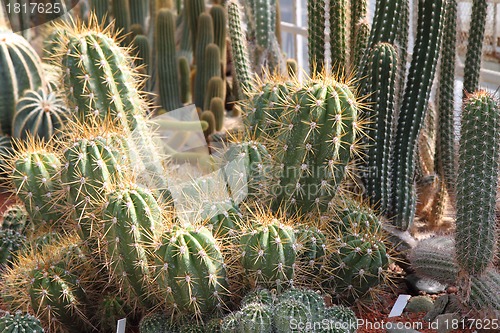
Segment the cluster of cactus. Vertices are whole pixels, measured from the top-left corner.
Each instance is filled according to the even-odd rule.
[[[24,316],[21,312],[17,312],[13,315],[9,313],[0,318],[0,331],[7,333],[17,333],[22,332],[41,333],[45,332],[40,322],[37,318],[33,316],[28,314],[24,314]]]
[[[278,296],[274,296],[267,289],[261,289],[249,293],[242,301],[242,306],[239,311],[231,313],[223,319],[220,330],[224,333],[239,332],[263,332],[267,333],[276,332],[302,332],[306,331],[323,332],[355,332],[357,328],[357,320],[355,314],[349,309],[342,306],[335,306],[327,307],[322,295],[307,289],[291,289]]]

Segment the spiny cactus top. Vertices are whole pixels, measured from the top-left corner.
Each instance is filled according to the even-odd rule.
[[[8,313],[0,318],[0,331],[4,333],[43,333],[45,332],[39,320],[35,317],[29,314],[24,314],[24,315],[20,312],[16,312],[15,315]]]

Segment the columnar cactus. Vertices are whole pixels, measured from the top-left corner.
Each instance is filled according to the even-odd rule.
[[[161,102],[161,106],[168,111],[174,110],[182,106],[181,102],[179,84],[179,79],[176,54],[175,35],[175,30],[176,26],[174,13],[170,10],[166,9],[161,9],[158,13],[156,25],[156,34],[155,39],[157,54],[157,66],[159,89],[159,95]]]
[[[191,93],[190,70],[190,66],[188,60],[185,56],[178,57],[179,79],[181,95],[181,101],[183,104],[188,103],[191,99]]]
[[[2,133],[10,135],[11,133],[12,120],[15,113],[17,101],[27,89],[38,89],[42,84],[43,72],[41,66],[41,60],[29,43],[21,36],[10,31],[3,27],[0,27],[0,80],[3,86],[0,93],[0,106],[1,110],[0,117],[0,127]]]
[[[320,73],[323,71],[325,64],[325,11],[326,5],[324,0],[317,1],[307,1],[308,25],[308,39],[309,61],[310,71],[313,75],[315,73]]]
[[[199,19],[200,15],[205,12],[205,0],[191,0],[184,2],[184,6],[186,13],[188,22],[192,45],[192,49],[194,52],[194,56],[197,57],[197,47],[201,41],[197,38],[201,37],[198,33],[199,29],[199,23],[200,25]]]
[[[13,172],[11,178],[18,196],[22,201],[30,217],[31,222],[35,228],[47,225],[51,225],[59,221],[63,216],[62,208],[57,206],[55,201],[62,188],[60,176],[61,163],[57,155],[42,145],[33,144],[20,149],[19,154],[12,159]]]
[[[366,161],[367,173],[365,180],[366,189],[372,203],[380,208],[381,211],[385,211],[389,203],[391,191],[391,152],[393,141],[393,123],[395,116],[396,81],[398,61],[398,56],[396,50],[391,44],[385,43],[379,43],[370,48],[367,59],[367,75],[364,80],[363,84],[370,110],[373,110],[373,123],[367,130],[367,137],[375,141],[367,143]]]
[[[500,133],[498,129],[500,125],[500,104],[496,99],[485,91],[479,91],[467,97],[462,114],[461,140],[459,151],[457,185],[457,203],[456,236],[457,258],[461,269],[468,274],[481,275],[493,261],[496,251],[496,239],[498,231],[496,222],[495,207],[499,173],[500,143]]]
[[[131,24],[139,24],[143,27],[145,28],[146,26],[146,18],[148,17],[149,13],[149,6],[148,1],[138,0],[127,0],[129,1],[130,13]]]
[[[367,15],[367,9],[368,7],[367,0],[352,0],[350,6],[350,14],[351,18],[350,23],[350,37],[351,47],[354,45],[360,33],[359,27],[359,23],[365,20]]]
[[[488,4],[486,0],[474,0],[473,3],[468,42],[464,70],[464,93],[473,93],[478,89],[481,63],[483,42],[485,33],[487,10]]]
[[[20,312],[16,312],[15,315],[8,313],[0,318],[0,331],[6,333],[19,333],[23,332],[36,333],[43,333],[45,332],[39,320],[35,317],[29,314],[24,314],[24,315]]]
[[[214,43],[219,47],[221,59],[221,64],[223,69],[222,72],[225,73],[226,64],[227,60],[226,59],[226,49],[227,27],[227,20],[225,10],[221,5],[213,5],[210,11],[210,15],[212,16],[212,20],[214,25]]]
[[[224,101],[219,97],[215,97],[211,99],[209,110],[214,114],[215,122],[216,122],[215,129],[216,131],[220,131],[224,128],[225,112]]]
[[[131,22],[130,11],[130,7],[129,0],[113,0],[112,4],[112,8],[113,16],[115,20],[115,25],[116,31],[123,39],[127,35],[130,30]],[[125,40],[123,40],[122,43],[125,47]]]
[[[3,214],[2,221],[0,229],[4,230],[9,229],[22,233],[25,229],[27,225],[29,217],[27,212],[24,206],[20,204],[15,204],[8,207]]]
[[[355,40],[351,41],[352,46],[353,50],[353,56],[351,60],[351,65],[355,68],[360,68],[362,60],[366,51],[370,34],[370,24],[365,20],[359,22],[356,28],[357,34],[356,32]]]
[[[415,169],[415,152],[418,136],[424,119],[439,52],[443,19],[446,1],[437,1],[426,0],[419,2],[419,14],[417,30],[417,36],[411,65],[399,115],[395,138],[396,146],[392,166],[394,173],[392,185],[392,197],[389,216],[393,217],[392,224],[405,231],[412,225],[415,212],[415,189],[413,180]]]
[[[157,293],[167,304],[172,311],[192,315],[200,319],[202,314],[224,309],[228,290],[226,278],[226,271],[221,251],[217,242],[208,228],[188,226],[184,227],[175,226],[165,233],[154,251],[154,261],[156,268],[154,280],[159,289]]]
[[[90,8],[91,12],[95,15],[98,21],[99,22],[104,24],[105,25],[108,23],[109,19],[109,1],[107,0],[91,0],[90,3]]]
[[[12,138],[9,136],[0,134],[0,179],[8,178],[12,171],[9,165],[9,158],[14,155],[14,150],[12,146]]]
[[[235,0],[229,0],[227,3],[228,17],[229,31],[229,35],[231,43],[231,52],[233,63],[236,82],[238,89],[234,89],[237,91],[237,98],[242,99],[250,88],[251,82],[251,76],[250,65],[245,33],[242,27],[241,18],[241,14],[238,2]]]
[[[47,84],[47,87],[36,90],[27,90],[19,100],[16,106],[16,112],[13,119],[12,132],[13,137],[25,140],[30,135],[41,139],[48,140],[62,129],[70,116],[62,97]]]
[[[349,5],[347,0],[336,0],[334,1],[330,1],[330,31],[331,39],[330,44],[332,69],[336,72],[341,73],[346,72],[348,41],[347,31],[348,19],[347,15]]]
[[[107,249],[106,261],[113,276],[117,279],[120,286],[129,296],[137,299],[144,305],[148,304],[148,294],[145,287],[149,277],[148,261],[145,246],[152,243],[154,232],[158,233],[162,222],[162,215],[160,207],[155,197],[148,191],[136,186],[130,186],[127,188],[113,191],[108,194],[102,217],[103,225],[103,235]]]

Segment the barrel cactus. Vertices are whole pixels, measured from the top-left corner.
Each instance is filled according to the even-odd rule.
[[[212,232],[215,238],[219,239],[224,238],[235,238],[242,224],[242,214],[238,206],[231,200],[221,202],[208,202],[203,204],[202,216],[201,217],[205,222],[207,226]]]
[[[273,328],[273,308],[267,305],[260,303],[250,303],[242,308],[240,311],[239,322],[238,324],[239,328],[238,332],[245,333],[257,332],[260,333],[271,332]]]
[[[357,331],[358,325],[357,319],[355,313],[350,309],[344,306],[340,305],[334,305],[334,306],[327,308],[324,313],[324,318],[331,322],[335,322],[341,324],[337,326],[339,326],[343,329],[343,333],[354,333]]]
[[[237,333],[241,331],[239,331],[240,325],[240,321],[242,314],[239,310],[238,312],[233,312],[229,314],[225,317],[224,318],[221,325],[221,333]]]
[[[19,100],[16,106],[16,112],[13,119],[12,132],[13,137],[25,140],[28,134],[42,139],[49,140],[52,136],[58,133],[66,123],[69,117],[69,113],[61,96],[48,85],[47,87],[36,90],[27,90]]]
[[[143,317],[139,325],[139,333],[165,333],[174,331],[174,327],[171,323],[171,319],[163,313],[155,312]]]
[[[43,333],[45,332],[39,320],[35,317],[29,314],[24,314],[24,315],[20,312],[16,312],[15,315],[8,313],[0,318],[0,331],[6,333],[19,333],[23,332],[36,333]]]
[[[171,310],[201,318],[202,314],[224,309],[228,290],[224,260],[218,244],[210,231],[205,227],[186,226],[186,227],[175,226],[161,237],[161,242],[156,246],[153,254],[156,270],[154,278],[154,282],[158,288],[157,294],[163,299]]]
[[[305,305],[305,306],[310,313],[312,321],[321,321],[326,307],[324,299],[322,295],[312,290],[308,289],[291,289],[279,296],[279,302],[286,302],[290,300],[295,300]]]
[[[251,303],[261,303],[266,305],[273,306],[276,300],[276,295],[271,292],[270,290],[263,288],[258,288],[253,290],[246,294],[244,298],[242,299],[241,304],[242,307]]]
[[[315,272],[319,272],[321,269],[325,259],[327,251],[327,242],[325,233],[316,227],[302,226],[298,226],[296,235],[298,247],[297,250],[298,260],[302,265],[314,270]]]
[[[307,306],[298,300],[288,298],[276,304],[273,310],[275,326],[276,333],[287,333],[292,332],[296,333],[303,332],[303,326],[307,325],[307,323],[311,323],[313,319],[311,312],[307,307]]]
[[[0,94],[0,108],[2,111],[0,115],[0,124],[2,133],[10,135],[13,117],[16,111],[16,104],[18,100],[27,89],[37,89],[43,84],[43,71],[41,67],[42,61],[36,52],[24,38],[0,26],[0,81],[3,85]]]
[[[3,214],[3,218],[0,230],[1,229],[5,230],[10,229],[22,233],[26,226],[28,222],[29,217],[27,212],[23,205],[19,204],[15,204],[10,206],[9,206]]]

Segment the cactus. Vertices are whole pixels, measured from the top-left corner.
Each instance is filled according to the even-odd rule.
[[[276,300],[276,296],[272,292],[267,289],[262,288],[258,288],[251,291],[245,295],[241,302],[241,306],[244,307],[249,304],[254,303],[258,303],[263,304],[269,306],[273,306]]]
[[[273,309],[269,306],[263,304],[255,303],[251,303],[241,308],[240,313],[238,326],[239,326],[238,332],[245,333],[262,333],[271,332],[273,328]]]
[[[8,229],[4,230],[2,229],[0,232],[0,265],[3,266],[7,264],[12,261],[15,256],[16,252],[22,249],[25,245],[27,241],[26,237],[20,233],[16,231]]]
[[[292,78],[292,79],[297,77],[299,73],[298,64],[296,60],[294,59],[287,59],[286,65],[287,67],[287,72],[290,78]]]
[[[244,99],[244,97],[250,88],[251,82],[251,76],[250,65],[245,33],[242,26],[241,19],[241,14],[238,2],[235,0],[228,0],[227,5],[228,15],[229,33],[231,44],[231,52],[234,69],[234,74],[233,76],[236,80],[237,89],[233,89],[237,92],[236,95],[238,100]]]
[[[317,1],[307,1],[308,25],[308,33],[309,65],[311,74],[322,72],[325,66],[325,22],[326,18],[324,12],[326,5],[324,0]]]
[[[215,132],[216,128],[216,122],[215,115],[210,110],[206,110],[201,113],[200,120],[204,121],[208,124],[208,128],[204,131],[205,136],[207,137]]]
[[[172,310],[192,315],[201,320],[201,314],[224,309],[227,291],[226,271],[222,255],[217,242],[210,231],[204,227],[199,228],[191,226],[181,227],[175,226],[163,235],[160,242],[154,251],[154,258],[156,269],[154,280],[158,287],[158,294]]]
[[[444,184],[449,195],[453,198],[455,194],[456,171],[455,158],[456,154],[455,149],[454,103],[454,89],[456,58],[457,11],[457,4],[456,0],[450,0],[448,3],[443,29],[443,37],[441,55],[441,62],[439,76],[439,90],[438,100],[439,104],[438,111],[438,128],[436,150],[436,170]]]
[[[481,64],[482,50],[485,32],[487,12],[488,4],[486,0],[474,0],[472,10],[468,42],[464,67],[464,98],[466,97],[465,93],[474,93],[478,88]]]
[[[343,333],[354,333],[357,331],[358,325],[357,319],[354,312],[350,309],[344,306],[340,305],[340,306],[335,305],[326,309],[325,308],[324,316],[330,323],[334,322],[335,324],[339,323],[342,330],[340,331]]]
[[[275,326],[276,333],[287,333],[289,332],[298,333],[303,331],[299,327],[293,329],[291,325],[292,321],[298,324],[300,323],[304,325],[313,321],[311,312],[303,303],[299,301],[294,299],[289,298],[280,302],[275,306],[273,310]]]
[[[296,239],[294,231],[290,226],[284,225],[281,221],[268,217],[257,217],[252,223],[249,230],[241,238],[241,261],[248,279],[253,286],[263,286],[271,288],[276,288],[279,290],[293,283],[295,277],[296,255]]]
[[[306,226],[307,227],[299,227],[297,231],[297,242],[299,246],[297,251],[298,255],[298,261],[313,269],[313,272],[319,272],[323,264],[325,258],[327,247],[327,242],[325,234],[318,228]]]
[[[14,154],[14,150],[12,146],[12,140],[10,136],[2,135],[0,133],[0,181],[8,177],[12,171],[9,165],[9,160]]]
[[[164,313],[155,312],[150,314],[143,317],[139,325],[139,333],[166,333],[174,331],[174,327],[171,323],[171,320]]]
[[[243,216],[238,207],[230,200],[222,202],[208,202],[203,204],[202,209],[201,217],[205,222],[213,234],[216,239],[233,238],[237,235],[241,225]]]
[[[240,322],[242,314],[239,310],[238,312],[233,312],[229,314],[225,317],[224,318],[221,325],[221,333],[236,333],[240,332],[239,330],[240,326]]]
[[[203,110],[209,110],[210,108],[210,104],[213,98],[217,97],[223,100],[224,102],[225,98],[225,87],[224,80],[219,76],[212,76],[207,83],[206,92],[204,96]]]
[[[214,5],[210,10],[210,15],[212,16],[212,20],[214,25],[214,43],[218,45],[220,52],[222,68],[222,73],[225,73],[226,64],[227,60],[226,53],[226,48],[227,26],[227,20],[225,10],[221,5]]]
[[[24,231],[27,226],[29,217],[27,212],[24,206],[20,204],[15,204],[8,207],[3,214],[3,217],[0,229],[6,230],[9,229],[21,233]]]
[[[126,47],[126,36],[130,30],[131,22],[130,13],[130,9],[129,0],[113,0],[112,5],[113,16],[115,20],[115,28],[117,33],[122,39],[122,45]]]
[[[211,59],[207,59],[207,54],[208,46],[214,43],[213,21],[211,15],[204,13],[200,15],[199,20],[197,36],[197,42],[195,55],[196,73],[196,81],[194,84],[194,101],[196,106],[202,108],[204,103],[203,96],[205,95],[207,82],[211,77],[220,75],[220,53],[215,56]],[[210,61],[211,66],[207,65],[207,61]],[[216,66],[217,71],[213,70]],[[211,69],[212,73],[208,73]],[[213,49],[216,44],[214,44]]]
[[[12,120],[15,113],[17,101],[27,89],[38,89],[42,84],[43,72],[41,66],[41,60],[29,43],[21,36],[9,31],[4,30],[4,28],[0,27],[0,81],[5,84],[1,90],[0,95],[0,106],[1,110],[0,119],[0,128],[2,133],[10,135],[11,133]]]
[[[362,122],[358,119],[359,105],[356,97],[348,84],[337,82],[334,78],[326,76],[320,76],[309,81],[292,94],[288,99],[278,103],[284,110],[277,122],[282,124],[277,134],[276,139],[272,138],[269,143],[274,145],[270,150],[271,154],[276,154],[277,165],[281,168],[278,175],[280,178],[275,181],[278,187],[273,189],[271,193],[276,194],[274,199],[273,208],[284,206],[293,210],[305,212],[316,210],[325,210],[329,202],[338,190],[341,182],[346,174],[347,165],[356,151],[356,145],[359,135],[358,131],[362,128]]]
[[[368,5],[367,0],[352,0],[350,6],[350,16],[351,14],[350,23],[350,34],[349,38],[351,43],[351,47],[353,47],[357,40],[359,35],[361,34],[360,29],[360,22],[365,21],[367,16],[367,11]]]
[[[174,110],[182,106],[180,97],[179,80],[176,55],[175,38],[175,17],[172,11],[165,9],[161,9],[158,13],[156,27],[156,41],[157,57],[158,75],[160,103],[163,108],[169,111]]]
[[[198,62],[196,73],[195,92],[194,94],[195,104],[198,107],[203,107],[203,103],[207,92],[207,86],[210,79],[214,77],[220,77],[220,60],[219,62],[220,52],[218,46],[212,43],[207,46],[204,54],[204,58],[202,62]]]
[[[324,312],[326,308],[323,296],[317,293],[312,290],[306,289],[291,289],[280,295],[278,302],[281,303],[285,303],[292,300],[296,301],[304,305],[309,312],[311,316],[311,322],[319,322],[323,317]]]
[[[101,205],[104,201],[106,193],[111,190],[113,185],[123,180],[123,173],[121,160],[123,153],[116,150],[111,146],[111,138],[89,136],[85,138],[76,139],[68,149],[64,152],[64,169],[62,167],[61,178],[67,197],[67,201],[71,208],[73,217],[78,223],[78,228],[79,234],[83,241],[88,241],[96,230],[95,219],[91,216],[95,213],[95,209]]]
[[[109,23],[109,1],[107,0],[91,0],[90,3],[90,10],[96,17],[99,23],[103,23],[101,24],[106,25]]]
[[[15,187],[17,195],[23,203],[30,217],[31,222],[35,229],[47,225],[51,225],[60,221],[63,216],[63,212],[55,205],[54,200],[62,189],[62,187],[59,173],[61,164],[59,158],[49,148],[42,145],[28,145],[20,148],[18,154],[12,159],[13,172],[11,175],[11,179]]]
[[[500,142],[500,133],[497,129],[500,125],[500,103],[485,91],[479,91],[467,97],[462,114],[461,140],[459,151],[457,185],[457,197],[456,242],[458,263],[463,271],[473,275],[481,275],[494,260],[497,232],[495,208],[499,174]],[[481,133],[477,130],[480,125]]]
[[[375,142],[368,142],[368,147],[366,153],[367,176],[365,178],[366,189],[372,203],[378,207],[382,211],[386,211],[389,203],[391,191],[390,174],[391,176],[391,147],[393,140],[393,122],[395,118],[395,101],[396,81],[398,58],[397,52],[391,44],[385,43],[378,43],[369,50],[367,66],[367,76],[363,82],[368,96],[367,101],[370,105],[370,109],[373,110],[373,123],[367,131],[367,137],[373,139]]]
[[[331,42],[330,40],[331,48],[331,62],[333,71],[339,73],[346,72],[347,60],[347,52],[348,44],[347,27],[348,23],[347,12],[349,4],[347,0],[338,0],[330,2],[330,26]]]
[[[143,74],[148,75],[152,72],[151,65],[150,43],[148,38],[145,35],[139,34],[134,37],[132,42],[132,46],[133,46],[137,54],[137,58],[135,60],[135,65]],[[144,84],[146,90],[150,90],[151,81],[148,77]]]
[[[142,26],[144,29],[146,26],[146,18],[148,17],[149,13],[149,8],[148,1],[140,0],[128,0],[129,1],[130,15],[130,21],[132,25],[134,24],[138,24]]]
[[[127,294],[138,299],[144,305],[150,304],[147,297],[146,284],[149,274],[147,255],[143,245],[151,243],[155,232],[157,232],[162,223],[162,217],[160,207],[155,197],[148,191],[132,185],[121,190],[112,191],[107,195],[106,206],[102,215],[103,233],[107,246],[107,253],[109,269],[114,277],[118,277],[118,283]],[[138,246],[130,246],[134,243]]]
[[[191,101],[191,86],[189,76],[190,78],[190,68],[188,60],[186,57],[183,56],[178,58],[179,78],[180,85],[181,103],[185,104]]]
[[[98,305],[97,314],[94,316],[98,322],[98,325],[101,330],[107,332],[116,331],[117,327],[117,321],[130,315],[131,310],[128,303],[125,299],[120,296],[117,290],[110,290],[98,300],[99,304]]]
[[[208,31],[200,30],[199,25],[202,25],[200,16],[205,12],[205,0],[188,0],[184,2],[184,7],[186,11],[190,34],[192,45],[192,49],[194,53],[195,58],[198,57],[198,47],[202,41],[199,40],[203,38],[198,32],[206,33],[210,32]],[[209,31],[213,33],[213,28]],[[202,53],[201,57],[204,53],[204,47]],[[209,43],[214,42],[210,41]]]
[[[43,333],[45,332],[40,322],[37,318],[33,316],[28,314],[24,314],[24,315],[20,312],[16,312],[15,315],[8,313],[0,318],[0,331],[6,333],[19,333],[23,332],[36,333]]]
[[[351,63],[351,67],[360,69],[362,60],[367,50],[368,42],[370,34],[370,24],[365,20],[358,22],[356,29],[357,32],[355,38],[352,42],[353,46],[353,57]]]
[[[41,88],[36,91],[32,90],[26,90],[23,96],[19,100],[16,106],[16,112],[13,119],[12,132],[12,137],[26,140],[27,136],[31,135],[41,139],[48,140],[62,129],[69,117],[69,113],[61,96],[49,86],[45,89]]]
[[[394,173],[392,185],[392,197],[389,216],[393,217],[392,224],[403,230],[408,229],[413,223],[415,211],[415,190],[413,180],[415,168],[415,152],[417,140],[425,115],[439,52],[444,9],[446,1],[434,1],[426,0],[419,2],[418,32],[407,82],[399,116],[395,138],[396,146],[392,166]]]
[[[178,332],[181,333],[205,333],[205,327],[199,325],[194,323],[188,323],[183,325],[182,325],[178,328]]]
[[[210,111],[214,114],[215,120],[215,130],[218,132],[222,130],[224,125],[225,115],[225,110],[224,103],[222,99],[218,97],[214,97],[211,101],[210,106]]]

